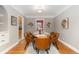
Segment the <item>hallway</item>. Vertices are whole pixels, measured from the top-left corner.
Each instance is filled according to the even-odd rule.
[[[0,44],[1,42],[0,47],[0,53],[3,54],[37,54],[39,51],[39,54],[48,54],[45,52],[49,52],[49,54],[78,54],[79,52],[79,33],[77,32],[79,32],[78,28],[79,30],[79,6],[72,5],[74,6],[68,5],[47,5],[43,6],[42,4],[42,6],[36,5],[37,6],[31,5],[0,5]],[[34,43],[35,47],[33,49],[33,45]],[[27,34],[30,33],[30,35]],[[50,50],[47,49],[51,48],[50,49]],[[26,50],[25,48],[26,46]],[[44,51],[45,50],[47,51]]]

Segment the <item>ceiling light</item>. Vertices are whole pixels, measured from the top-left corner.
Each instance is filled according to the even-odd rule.
[[[33,6],[34,10],[46,10],[46,6],[42,5],[37,5]]]
[[[39,13],[41,13],[46,10],[46,6],[42,5],[37,5],[33,6],[35,11]]]
[[[35,11],[36,10],[40,9],[45,10],[45,6],[41,5],[38,5],[34,6]]]
[[[42,10],[37,10],[38,13],[42,13]]]

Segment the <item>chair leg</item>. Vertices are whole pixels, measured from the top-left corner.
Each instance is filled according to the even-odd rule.
[[[50,45],[48,49],[49,51],[50,49]]]
[[[58,49],[59,49],[58,46],[57,42],[53,42],[52,44]]]
[[[56,46],[58,50],[59,48],[57,42],[56,41]]]
[[[37,49],[34,45],[34,50],[38,50]]]
[[[34,49],[35,49],[34,40],[32,40],[32,44]]]
[[[33,48],[35,49],[34,43],[32,41]]]
[[[39,54],[39,49],[36,49],[37,54]]]
[[[50,50],[50,48],[51,44],[50,43],[48,50]]]
[[[55,42],[55,45],[57,49],[59,49],[58,46],[57,42]]]
[[[55,45],[53,41],[52,43],[54,45]]]
[[[26,50],[26,48],[29,43],[27,42],[25,46],[24,50]]]
[[[24,48],[24,50],[26,50],[27,44],[26,44]]]
[[[48,49],[44,50],[48,53],[46,54],[49,54]]]

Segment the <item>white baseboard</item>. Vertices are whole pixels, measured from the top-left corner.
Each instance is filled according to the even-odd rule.
[[[74,51],[78,53],[79,53],[79,50],[78,50],[67,43],[59,39],[60,42],[67,46]]]
[[[1,52],[0,53],[1,54],[5,54],[6,53],[11,49],[17,45],[20,41],[17,42],[9,47],[7,47],[7,49]]]

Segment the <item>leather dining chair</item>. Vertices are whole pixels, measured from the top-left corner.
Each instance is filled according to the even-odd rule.
[[[39,38],[41,37],[37,38],[39,37],[35,38],[35,44],[34,42],[35,48],[37,53],[39,54],[39,50],[45,50],[48,54],[49,52],[48,51],[50,47],[51,41],[50,43],[50,38],[49,37],[43,38]]]
[[[32,41],[33,49],[34,47],[34,38],[36,38],[31,32],[28,32],[24,33],[24,34],[26,42],[25,48],[26,50],[27,45],[29,45]]]
[[[30,44],[32,40],[32,36],[31,32],[26,32],[25,34],[24,32],[25,41],[26,39],[26,44],[24,49],[26,49],[27,45],[29,45]]]
[[[57,48],[58,50],[58,43],[59,33],[57,32],[51,32],[50,35],[51,43],[52,41],[53,45],[55,45]]]

